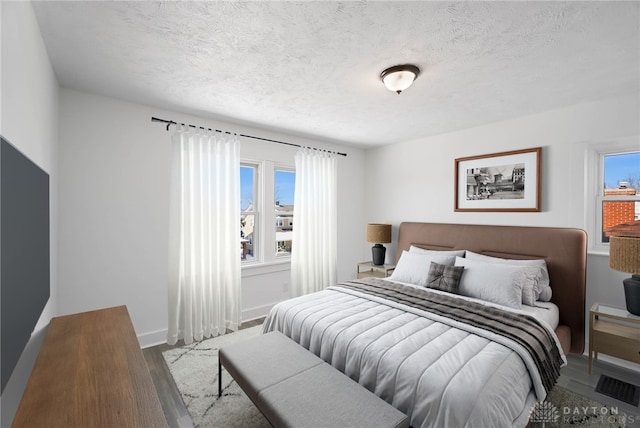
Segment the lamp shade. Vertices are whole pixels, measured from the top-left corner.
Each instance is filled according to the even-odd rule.
[[[605,233],[610,237],[609,246],[609,264],[612,269],[632,274],[632,277],[623,280],[626,306],[629,313],[640,316],[640,221],[635,221],[630,223],[620,224],[606,230]]]
[[[391,224],[367,224],[367,229],[366,227],[367,234],[366,238],[368,243],[391,243]]]
[[[640,274],[640,238],[632,237],[612,236],[610,237],[609,260],[609,265],[611,269],[633,274]]]

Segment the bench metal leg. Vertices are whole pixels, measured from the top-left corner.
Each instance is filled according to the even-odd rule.
[[[222,366],[219,358],[218,365],[218,398],[222,397],[221,396],[222,390]]]

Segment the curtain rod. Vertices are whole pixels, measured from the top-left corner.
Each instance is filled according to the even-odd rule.
[[[332,151],[313,147],[305,146],[298,144],[281,141],[259,137],[243,134],[236,134],[242,137],[249,138],[263,141],[286,145],[303,148],[310,148],[314,150],[324,151],[330,153],[346,157],[348,155],[345,153]],[[157,122],[166,123],[166,130],[169,131],[169,126],[173,124],[176,125],[179,123],[172,120],[168,120],[152,117],[151,120],[153,122]],[[190,127],[222,133],[233,134],[229,132],[216,129],[207,128],[200,126],[193,125],[189,124],[189,128]],[[185,123],[180,123],[182,126],[187,126]]]

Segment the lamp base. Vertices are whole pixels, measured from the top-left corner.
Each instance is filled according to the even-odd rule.
[[[623,282],[625,293],[626,306],[628,311],[632,314],[640,316],[640,275],[632,275],[631,278],[624,279]]]
[[[375,244],[372,248],[372,261],[373,265],[384,265],[386,250],[386,249],[383,245],[379,244]]]

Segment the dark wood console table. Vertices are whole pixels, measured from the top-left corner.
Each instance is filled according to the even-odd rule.
[[[120,306],[111,308],[53,318],[50,324],[12,425],[17,428],[26,427],[168,427],[163,411],[126,307]]]

